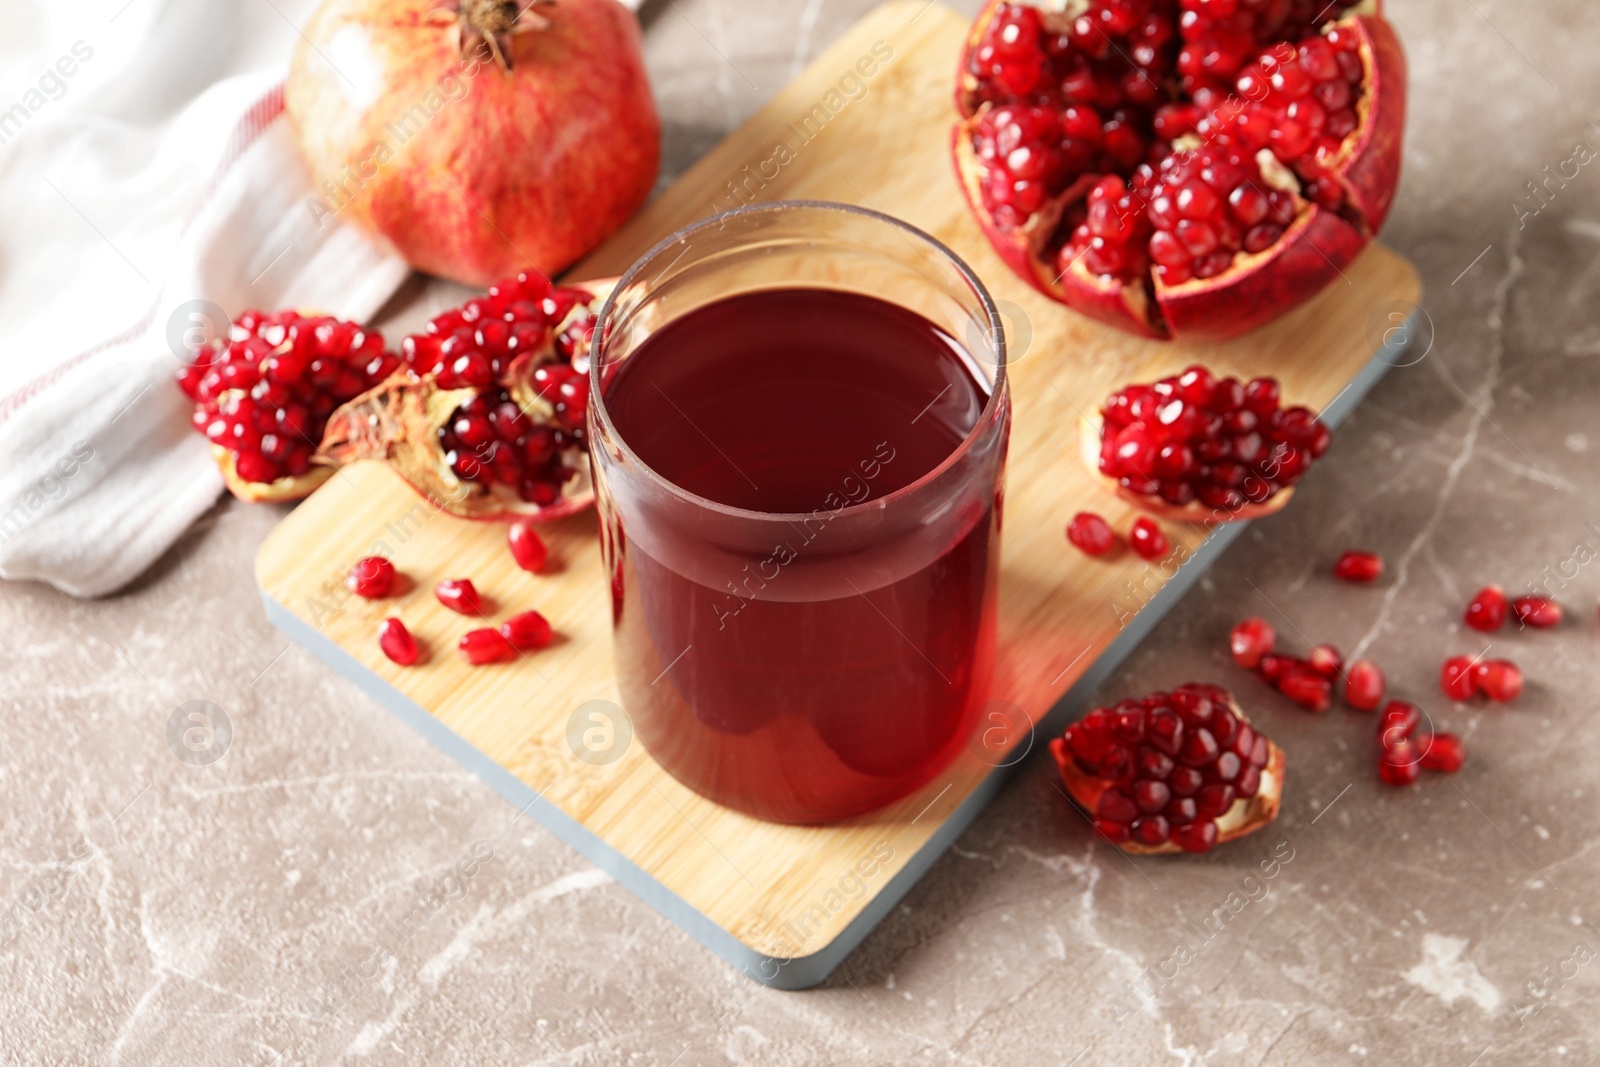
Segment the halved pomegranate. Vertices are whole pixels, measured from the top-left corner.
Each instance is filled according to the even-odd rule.
[[[1259,829],[1278,815],[1286,767],[1282,750],[1251,726],[1231,694],[1218,686],[1190,683],[1173,690],[1093,710],[1049,745],[1069,795],[1090,817],[1097,832],[1124,851],[1137,854],[1201,852]]]
[[[1405,102],[1405,67],[1399,41],[1369,0],[1039,0],[989,0],[972,26],[960,65],[953,153],[964,193],[988,239],[1010,267],[1041,292],[1101,321],[1146,336],[1232,337],[1265,323],[1322,290],[1365,246],[1384,221],[1398,180]]]
[[[314,464],[314,456],[334,409],[387,378],[400,361],[385,349],[381,333],[333,318],[294,311],[263,312],[247,309],[232,322],[227,342],[219,339],[193,353],[190,362],[178,372],[178,385],[196,405],[191,417],[193,427],[208,438],[229,490],[240,499],[253,502],[283,502],[301,499],[332,475],[332,468]]]
[[[405,371],[333,413],[316,459],[336,466],[361,458],[386,459],[416,489],[453,514],[476,519],[555,518],[580,510],[592,501],[585,432],[588,397],[588,354],[599,304],[615,282],[610,280],[578,287],[555,287],[540,274],[528,272],[492,285],[486,294],[433,318],[421,334],[407,337],[401,345]]]
[[[1117,482],[1119,495],[1151,513],[1183,521],[1228,521],[1253,518],[1278,511],[1288,502],[1294,485],[1331,444],[1331,432],[1307,407],[1282,407],[1279,384],[1272,378],[1256,378],[1245,384],[1232,377],[1218,378],[1204,366],[1196,365],[1151,385],[1130,385],[1111,395],[1094,415],[1084,415],[1079,428],[1080,459],[1093,470]]]

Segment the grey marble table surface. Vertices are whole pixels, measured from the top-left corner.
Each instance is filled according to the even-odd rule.
[[[71,602],[42,585],[0,585],[0,902],[0,1062],[7,1064],[667,1064],[1492,1065],[1600,1063],[1600,700],[1600,440],[1600,163],[1533,196],[1529,186],[1600,146],[1600,7],[1575,0],[1396,0],[1390,7],[1412,64],[1405,178],[1383,239],[1416,261],[1427,285],[1420,360],[1392,372],[1360,407],[1285,513],[1253,526],[1098,694],[1107,701],[1194,678],[1235,678],[1270,732],[1298,756],[1282,817],[1261,836],[1197,862],[1131,861],[1097,842],[1065,809],[1039,754],[825,985],[802,994],[767,990],[738,975],[270,627],[258,602],[250,561],[282,511],[223,501],[133,589],[99,602]],[[647,53],[667,128],[664,183],[717,141],[870,7],[870,0],[665,0],[645,10]],[[1234,674],[1222,645],[1232,622],[1258,613],[1287,633],[1370,653],[1468,744],[1466,769],[1401,792],[1376,782],[1368,721],[1342,710],[1310,717]],[[1476,587],[1551,582],[1569,614],[1556,631],[1477,635],[1458,620]],[[1434,682],[1444,656],[1486,648],[1523,666],[1528,690],[1512,707],[1449,706]],[[203,768],[176,761],[165,736],[173,709],[193,698],[223,703],[234,729],[226,756]],[[475,872],[390,955],[371,963],[373,943],[473,855]],[[1381,551],[1389,573],[1376,591],[1335,584],[1328,565],[1343,548]],[[417,281],[390,316],[407,327],[458,293]]]

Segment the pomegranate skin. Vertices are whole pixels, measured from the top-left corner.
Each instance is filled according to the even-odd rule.
[[[537,10],[550,24],[513,37],[507,74],[487,56],[462,60],[452,22],[438,17],[439,0],[328,0],[305,26],[285,87],[286,107],[323,200],[311,210],[326,222],[324,212],[385,238],[413,267],[476,287],[526,268],[557,274],[621,225],[646,200],[659,170],[660,124],[643,63],[638,22],[617,0],[566,0]]]
[[[1340,216],[1316,205],[1308,205],[1277,243],[1259,255],[1242,254],[1228,272],[1211,279],[1195,279],[1172,287],[1152,278],[1156,304],[1171,334],[1187,338],[1228,339],[1266,324],[1320,292],[1363,250],[1371,238]]]

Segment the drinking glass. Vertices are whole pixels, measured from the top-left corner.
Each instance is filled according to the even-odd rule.
[[[993,666],[1002,482],[1010,419],[1002,326],[993,301],[971,269],[934,237],[884,214],[842,204],[793,201],[747,207],[689,225],[652,248],[625,274],[600,311],[591,354],[589,425],[603,557],[610,582],[617,678],[624,707],[648,753],[687,788],[722,804],[766,819],[807,823],[834,820],[886,804],[917,789],[951,761],[973,734]],[[723,505],[675,485],[645,464],[614,425],[606,401],[607,383],[653,333],[698,308],[736,294],[799,287],[867,294],[910,310],[935,326],[958,348],[984,395],[972,429],[943,463],[893,493],[870,499],[847,480],[809,511],[766,513]],[[874,457],[863,455],[858,478],[870,479]]]

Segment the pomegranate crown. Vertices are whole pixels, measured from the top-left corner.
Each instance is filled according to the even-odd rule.
[[[510,73],[513,61],[512,39],[521,33],[550,28],[551,22],[536,11],[538,7],[554,5],[556,0],[445,0],[429,15],[433,21],[450,23],[455,34],[462,59],[469,59],[486,49],[503,72]]]

